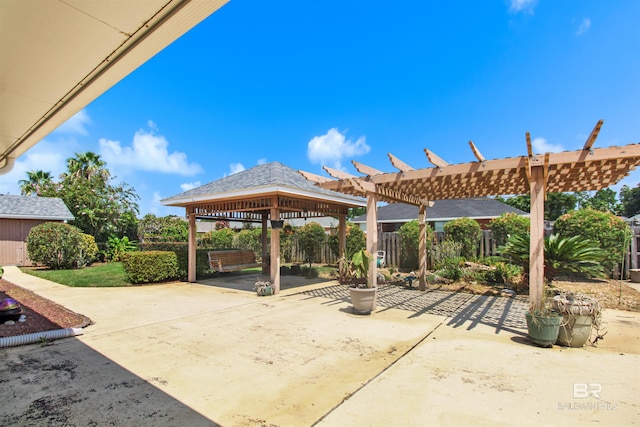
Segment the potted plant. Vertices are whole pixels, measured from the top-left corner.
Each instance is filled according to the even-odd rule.
[[[563,292],[553,298],[553,306],[554,310],[562,315],[563,320],[559,329],[559,333],[557,343],[561,345],[577,348],[583,346],[586,341],[590,338],[592,327],[596,332],[596,336],[600,335],[602,307],[597,300],[584,294],[580,293],[574,294],[570,292]]]
[[[339,275],[339,279],[340,283],[348,285],[354,312],[358,314],[370,314],[376,307],[376,297],[377,287],[369,284],[367,279],[371,260],[371,256],[367,250],[363,249],[354,253],[349,261],[342,259]]]
[[[595,242],[576,236],[567,237],[554,234],[544,239],[544,277],[548,284],[560,274],[581,274],[589,276],[596,276],[601,275],[603,270],[601,262],[605,254]],[[543,297],[539,304],[530,306],[526,316],[529,337],[535,344],[546,347],[551,346],[557,341],[563,319],[562,315],[555,309],[554,304]],[[526,270],[529,263],[529,235],[513,235],[499,251],[508,260],[521,264]]]

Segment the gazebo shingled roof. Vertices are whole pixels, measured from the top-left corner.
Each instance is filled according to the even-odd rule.
[[[195,214],[199,217],[207,217],[259,221],[262,214],[278,204],[281,219],[305,217],[317,217],[337,215],[346,215],[348,207],[365,206],[362,198],[320,188],[296,171],[278,162],[271,162],[251,168],[162,200],[163,205],[187,207],[187,214]],[[276,203],[273,195],[278,195]]]
[[[361,198],[318,187],[298,172],[278,162],[270,162],[226,177],[162,200],[162,205],[185,207],[189,222],[189,243],[188,280],[192,282],[196,280],[195,268],[196,232],[196,218],[210,218],[249,221],[260,221],[262,225],[262,249],[263,261],[267,256],[267,219],[272,220],[270,256],[270,277],[276,293],[280,290],[280,234],[273,222],[285,219],[334,216],[339,218],[340,251],[344,250],[346,237],[345,222],[349,207],[365,206],[365,202]],[[266,273],[267,267],[265,263],[262,271]]]

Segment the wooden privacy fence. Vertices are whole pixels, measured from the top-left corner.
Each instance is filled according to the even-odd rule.
[[[380,232],[378,238],[378,247],[379,251],[384,251],[385,255],[385,265],[398,268],[401,264],[401,260],[402,246],[400,237],[397,232]],[[477,253],[479,257],[491,256],[496,255],[496,246],[490,230],[482,230],[482,236],[478,244]],[[324,243],[318,252],[313,262],[327,264],[336,264],[339,260],[332,252],[329,247],[328,243]],[[305,254],[298,244],[297,239],[294,238],[292,242],[292,255],[291,262],[298,263],[302,263],[306,262]],[[435,232],[433,244],[438,244],[445,240],[445,232]],[[433,263],[432,257],[428,256],[428,265],[430,268]]]

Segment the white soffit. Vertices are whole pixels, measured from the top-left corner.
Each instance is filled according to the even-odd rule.
[[[11,164],[11,159],[15,159],[64,122],[145,62],[225,4],[227,0],[0,0],[0,169]]]

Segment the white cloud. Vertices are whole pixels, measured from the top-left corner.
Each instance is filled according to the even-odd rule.
[[[528,12],[532,14],[537,0],[510,0],[510,5],[509,12],[514,13],[518,13],[524,11]]]
[[[200,181],[197,181],[189,183],[184,183],[180,185],[180,187],[183,191],[187,191],[200,186],[202,185]]]
[[[185,153],[176,151],[169,153],[168,148],[169,143],[164,136],[155,134],[153,128],[157,128],[152,121],[152,131],[148,132],[142,129],[135,133],[131,146],[124,146],[118,141],[114,141],[103,138],[99,139],[100,154],[109,165],[120,166],[125,166],[132,169],[165,173],[171,173],[186,176],[191,176],[204,171],[198,163],[189,163]]]
[[[57,128],[54,132],[61,133],[70,134],[81,135],[85,136],[89,134],[88,130],[86,128],[87,125],[91,123],[91,119],[84,108],[77,113]]]
[[[54,181],[57,181],[60,174],[66,170],[66,158],[73,156],[73,150],[72,145],[65,142],[59,142],[53,143],[47,140],[43,140],[17,159],[13,169],[8,173],[4,175],[0,175],[0,194],[5,194],[20,195],[20,188],[17,182],[27,178],[26,172],[33,170],[41,170],[52,173]]]
[[[581,35],[588,31],[591,26],[591,20],[588,18],[584,18],[586,19],[583,19],[578,28],[576,32],[576,35]]]
[[[240,163],[232,163],[229,165],[230,169],[230,174],[228,175],[232,175],[245,170],[245,167]]]
[[[551,144],[544,138],[539,137],[532,140],[532,147],[534,152],[538,154],[547,153],[558,152],[565,151],[564,147],[559,144]]]
[[[344,134],[339,132],[336,128],[332,128],[324,135],[313,137],[308,143],[307,157],[313,163],[319,163],[323,165],[329,165],[338,169],[342,168],[341,162],[343,158],[356,156],[368,153],[371,149],[366,143],[366,139],[364,136],[359,138],[354,142],[347,140]]]
[[[267,163],[268,162],[266,158],[260,158],[259,160],[258,158],[257,165],[262,165]]]

